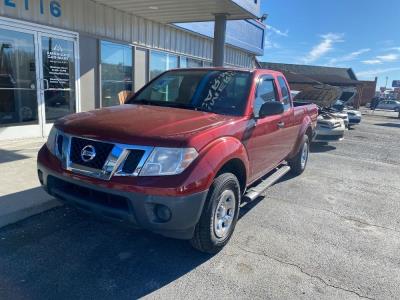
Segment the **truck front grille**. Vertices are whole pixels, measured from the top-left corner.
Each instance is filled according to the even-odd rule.
[[[95,169],[102,169],[108,157],[114,146],[113,144],[102,142],[85,139],[82,138],[72,137],[71,142],[70,159],[72,163],[76,164]],[[95,150],[95,155],[93,159],[89,161],[84,161],[82,157],[82,150],[87,146],[92,146]]]
[[[133,174],[138,166],[140,161],[142,158],[145,152],[146,151],[140,150],[130,150],[130,152],[127,158],[126,159],[122,169],[123,172],[127,174]]]

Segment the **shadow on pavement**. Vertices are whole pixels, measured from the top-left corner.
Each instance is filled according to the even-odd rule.
[[[30,157],[20,154],[19,155],[16,151],[12,151],[1,149],[0,149],[0,164],[3,163],[11,162],[15,161],[29,158]]]
[[[396,128],[400,128],[400,123],[378,123],[380,124],[375,124],[373,125],[380,126],[389,127]]]
[[[261,196],[260,196],[254,200],[250,202],[246,202],[241,205],[238,218],[239,218],[239,220],[245,216],[248,213],[263,200],[264,200],[265,196],[263,195]]]
[[[0,299],[44,299],[136,299],[159,289],[191,271],[212,257],[193,250],[188,242],[169,239],[143,231],[136,230],[98,220],[69,207],[55,209],[0,230]]]
[[[313,153],[322,153],[331,151],[336,150],[336,147],[329,144],[319,143],[312,143],[310,147],[310,152]]]

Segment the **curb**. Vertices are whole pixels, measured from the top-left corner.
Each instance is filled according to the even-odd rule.
[[[0,228],[16,223],[30,217],[41,213],[56,207],[63,206],[60,202],[53,198],[49,196],[45,197],[33,197],[27,200],[21,199],[16,199],[22,197],[17,193],[7,196],[0,197]],[[32,193],[45,194],[45,193],[40,187],[40,190],[35,189]],[[36,199],[33,202],[32,199]]]

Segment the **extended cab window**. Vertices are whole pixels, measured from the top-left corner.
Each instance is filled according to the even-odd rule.
[[[266,102],[278,101],[277,100],[277,95],[273,79],[271,78],[261,78],[258,85],[256,93],[256,97],[254,103],[253,112],[255,117],[258,117],[261,106]]]
[[[282,76],[279,76],[278,79],[279,84],[281,89],[282,99],[285,109],[286,110],[290,109],[291,105],[289,90],[287,85],[286,82]]]
[[[206,70],[176,70],[167,72],[148,84],[146,87],[127,102],[129,104],[139,104],[165,106],[204,111],[220,114],[234,115],[238,116],[243,115],[247,100],[251,76],[251,72],[228,70]]]

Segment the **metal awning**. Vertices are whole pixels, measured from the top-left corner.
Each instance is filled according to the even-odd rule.
[[[94,0],[95,2],[129,13],[158,22],[165,23],[191,22],[202,21],[213,21],[215,18],[215,14],[223,13],[228,15],[228,19],[253,19],[257,17],[254,13],[247,10],[236,1],[228,0],[142,0]]]

